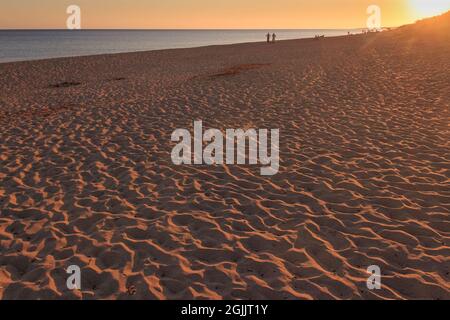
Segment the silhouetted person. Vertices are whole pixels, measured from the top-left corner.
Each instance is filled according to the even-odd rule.
[[[267,36],[267,43],[271,42],[270,41],[270,33],[267,33],[266,38]]]
[[[277,34],[273,33],[272,38],[272,42],[275,43],[276,39],[276,35]]]

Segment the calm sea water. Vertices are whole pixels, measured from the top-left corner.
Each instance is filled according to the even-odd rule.
[[[50,58],[101,54],[165,49],[195,47],[202,46],[264,41],[268,31],[275,32],[278,40],[305,38],[313,37],[317,34],[323,34],[327,36],[345,35],[349,31],[359,33],[359,29],[346,30],[340,29],[301,29],[297,30],[80,30],[76,31],[64,30],[0,30],[0,62],[7,62]]]

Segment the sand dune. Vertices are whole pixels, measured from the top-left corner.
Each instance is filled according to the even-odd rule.
[[[450,137],[449,130],[450,36],[448,15],[388,32],[313,40],[282,41],[274,45],[259,43],[0,64],[0,297],[4,299],[191,299],[450,299]],[[174,166],[171,161],[171,132],[177,128],[192,128],[193,120],[203,120],[205,128],[280,128],[281,172],[273,177],[261,177],[258,166]],[[82,268],[82,291],[67,290],[65,268],[75,264]],[[367,266],[380,265],[383,274],[381,290],[367,290]]]

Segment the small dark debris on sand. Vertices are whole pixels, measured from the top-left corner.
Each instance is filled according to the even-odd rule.
[[[221,77],[232,76],[237,75],[243,72],[260,68],[270,65],[271,64],[241,64],[243,65],[239,65],[228,68],[223,70],[218,73],[209,76],[209,78],[216,78]]]
[[[48,87],[53,88],[64,88],[76,86],[81,85],[81,83],[79,82],[60,82],[62,83],[53,84]]]

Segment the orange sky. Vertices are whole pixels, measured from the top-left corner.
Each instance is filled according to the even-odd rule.
[[[197,29],[234,28],[340,28],[365,27],[367,18],[366,9],[368,5],[375,4],[382,8],[382,26],[396,26],[413,22],[422,17],[434,15],[450,9],[450,0],[290,0],[68,0],[25,0],[7,1],[2,0],[0,7],[0,29],[41,28],[65,28],[67,16],[66,9],[68,5],[75,4],[81,7],[83,29],[102,28],[193,28]]]

